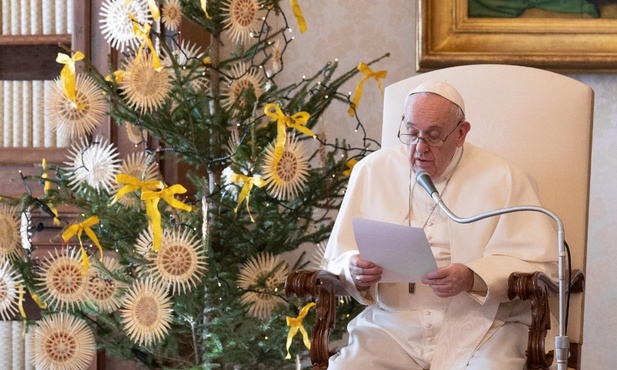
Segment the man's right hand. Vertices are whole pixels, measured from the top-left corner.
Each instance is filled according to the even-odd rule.
[[[359,254],[354,254],[350,259],[349,266],[350,274],[354,281],[357,287],[362,288],[367,288],[381,280],[382,274],[382,268],[370,261],[365,260],[361,259]]]

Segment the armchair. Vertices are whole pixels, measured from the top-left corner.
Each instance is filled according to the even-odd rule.
[[[406,93],[422,82],[430,80],[445,80],[456,86],[465,99],[467,118],[473,125],[467,139],[472,143],[490,150],[524,168],[536,178],[545,207],[559,215],[565,226],[565,238],[571,249],[571,280],[568,291],[574,293],[583,293],[586,244],[592,122],[593,118],[593,91],[587,86],[569,77],[539,69],[519,66],[486,64],[452,67],[414,76],[388,86],[385,92],[382,135],[382,147],[398,144],[396,135]],[[527,368],[532,369],[548,369],[553,361],[553,353],[545,348],[550,321],[550,310],[557,310],[558,285],[544,274],[537,272],[532,274],[512,273],[508,283],[508,295],[510,299],[530,300],[532,323],[530,328],[527,352]],[[314,369],[326,369],[331,353],[328,346],[329,331],[335,324],[336,295],[346,295],[336,276],[328,272],[302,270],[291,273],[287,279],[286,294],[315,300],[317,319],[312,332],[310,356]],[[574,294],[570,300],[568,334],[571,343],[568,367],[580,369],[580,352],[582,344],[583,294]]]

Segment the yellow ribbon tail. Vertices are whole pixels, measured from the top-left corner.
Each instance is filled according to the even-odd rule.
[[[209,14],[207,10],[207,0],[200,0],[201,6],[201,8],[205,14],[205,15],[207,19],[211,20],[212,18]]]
[[[289,350],[290,347],[294,336],[295,336],[299,329],[297,326],[293,326],[295,327],[291,327],[288,334],[286,344],[287,354],[285,358],[286,359],[291,359],[291,356]],[[289,317],[288,319],[288,326],[289,324]]]
[[[25,295],[24,286],[20,283],[18,283],[19,296],[18,305],[19,311],[23,319],[26,320],[26,313],[23,306],[24,296]]]
[[[58,215],[58,210],[57,212],[56,206],[55,208],[51,202],[49,203],[47,203],[47,204],[49,208],[53,213],[54,215]],[[53,218],[53,222],[55,226],[59,226],[60,224],[60,220],[57,216]]]
[[[75,74],[70,71],[70,69],[65,66],[61,71],[60,77],[62,86],[65,94],[67,98],[73,102],[77,101],[76,100],[76,94],[75,90],[76,78]]]
[[[162,228],[160,224],[160,222],[155,222],[152,224],[153,232],[153,249],[156,253],[157,252],[159,251],[162,243]]]
[[[153,251],[159,251],[161,244],[162,238],[161,216],[158,207],[158,202],[160,198],[155,198],[146,200],[146,211],[151,229],[153,234]]]
[[[354,116],[355,112],[358,108],[359,104],[359,102],[363,94],[363,86],[364,82],[368,79],[368,76],[365,76],[358,84],[355,91],[354,96],[352,99],[352,104],[351,104],[349,109],[348,110],[348,114],[352,117]]]
[[[44,184],[44,194],[48,194],[48,193],[51,188],[51,182],[46,180],[48,178],[47,163],[46,159],[44,157],[42,160],[42,164],[43,172],[41,177],[45,179]]]
[[[42,309],[46,309],[47,307],[47,303],[42,302],[42,301],[39,296],[35,293],[33,291],[29,290],[30,295],[35,303],[36,303],[38,307]]]
[[[241,191],[238,197],[237,204],[233,212],[237,212],[237,210],[244,200],[248,195],[250,192],[252,185],[247,180],[243,186]]]
[[[306,348],[310,350],[311,346],[310,340],[307,332],[303,326],[302,325],[299,329],[302,335],[303,341],[304,344]]]
[[[83,245],[80,246],[81,251],[83,267],[84,273],[87,273],[89,269],[89,259],[87,254],[84,248],[83,249]]]
[[[300,32],[303,33],[307,30],[307,27],[306,22],[300,7],[298,4],[297,0],[290,0],[291,5],[293,12],[294,15],[297,21]]]
[[[85,228],[84,230],[88,236],[97,247],[99,251],[101,260],[103,257],[103,250],[95,233],[89,228]]]
[[[158,21],[160,17],[160,11],[154,0],[148,0],[148,5],[154,21]]]
[[[286,141],[285,126],[283,125],[279,125],[279,128],[275,144],[275,146],[273,154],[273,162],[276,164],[282,158],[284,151]]]

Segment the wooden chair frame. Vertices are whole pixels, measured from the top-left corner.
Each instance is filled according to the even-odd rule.
[[[313,370],[327,370],[329,357],[334,353],[329,347],[329,340],[330,332],[335,326],[337,295],[346,295],[338,276],[324,270],[299,270],[291,273],[286,280],[285,292],[287,296],[294,296],[305,299],[313,299],[316,304],[316,322],[312,330],[310,356]],[[525,301],[530,301],[532,323],[529,330],[527,352],[527,368],[531,370],[549,369],[554,357],[553,351],[546,352],[546,336],[551,327],[549,299],[558,295],[558,284],[542,272],[534,273],[512,273],[509,278],[508,285],[508,296],[510,300],[519,299]],[[584,273],[579,270],[573,270],[569,292],[574,293],[581,293],[584,289]],[[567,366],[576,369],[580,369],[580,360],[577,350],[571,351]]]

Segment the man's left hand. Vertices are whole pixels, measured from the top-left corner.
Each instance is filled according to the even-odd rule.
[[[435,294],[440,297],[449,297],[454,296],[462,292],[470,291],[473,287],[474,283],[474,275],[473,271],[463,264],[457,263],[448,266],[439,268],[436,270],[425,274],[422,278],[421,282],[430,286]]]

